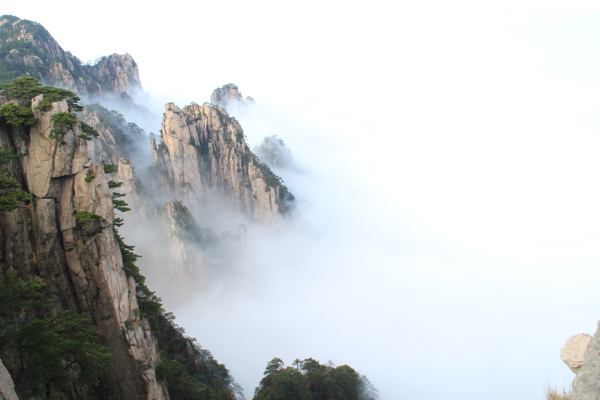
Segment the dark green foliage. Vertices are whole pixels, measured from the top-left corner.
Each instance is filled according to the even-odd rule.
[[[54,388],[63,389],[71,382],[90,385],[95,384],[102,373],[111,362],[112,356],[105,347],[97,344],[97,333],[89,317],[66,310],[59,311],[57,315],[47,318],[42,317],[52,300],[44,294],[45,286],[41,280],[24,281],[19,278],[14,270],[7,270],[0,282],[0,344],[3,352],[11,359],[19,360],[19,363],[7,363],[18,391],[27,398],[34,396],[38,397],[49,396]]]
[[[28,126],[34,124],[37,120],[33,115],[33,113],[29,107],[24,107],[18,106],[14,104],[7,104],[0,108],[0,118],[3,118],[8,124],[15,125],[21,125]]]
[[[64,132],[63,131],[74,124],[78,122],[77,114],[72,113],[60,112],[55,114],[51,116],[51,121],[53,121],[53,127],[49,136],[49,138],[55,139],[61,137]]]
[[[122,212],[126,212],[132,210],[126,206],[129,204],[125,202],[126,201],[116,199],[119,197],[123,197],[127,195],[125,194],[116,192],[112,192],[112,200],[114,208]]]
[[[55,126],[58,124],[64,126],[75,124],[78,120],[77,115],[73,113],[61,112],[55,114],[51,116],[51,121],[53,121]]]
[[[85,211],[77,211],[75,214],[76,221],[81,225],[84,226],[94,223],[94,222],[99,221],[106,220],[102,216],[92,213]]]
[[[122,212],[126,212],[132,210],[126,206],[129,204],[122,200],[113,199],[112,201],[113,203],[114,208]]]
[[[0,196],[0,210],[7,211],[11,211],[19,207],[19,203],[30,200],[31,197],[29,193],[18,189],[10,189]]]
[[[90,167],[87,171],[86,176],[87,177],[83,179],[87,182],[91,182],[95,177],[94,173],[93,175],[93,171]]]
[[[99,135],[97,131],[89,125],[86,123],[82,121],[80,121],[80,127],[83,133],[84,134],[88,137],[92,136],[97,138]]]
[[[117,169],[115,165],[113,164],[104,164],[104,171],[107,175],[108,174],[116,172]]]
[[[217,362],[209,351],[200,347],[194,339],[183,335],[183,329],[177,326],[172,313],[165,313],[152,320],[151,324],[154,334],[158,340],[162,363],[157,368],[158,377],[167,381],[171,400],[235,400],[233,389],[236,385],[225,366]]]
[[[57,102],[65,99],[71,111],[78,112],[84,109],[77,103],[81,100],[75,93],[68,90],[49,86],[44,86],[38,83],[38,79],[27,76],[23,76],[4,85],[8,92],[16,99],[21,101],[25,107],[30,107],[31,99],[43,93],[43,98],[39,105],[35,106],[37,110],[48,111],[52,110],[52,103]]]
[[[378,398],[377,392],[364,376],[359,375],[354,369],[345,365],[337,367],[322,364],[311,358],[301,361],[296,359],[294,363],[295,367],[285,367],[281,359],[275,358],[268,363],[259,387],[255,391],[254,400],[328,400],[332,399],[339,400],[374,400]]]
[[[123,184],[123,182],[118,182],[111,180],[108,183],[108,187],[110,188],[114,188],[121,187]]]
[[[8,178],[5,175],[7,171],[6,169],[0,169],[0,210],[9,211],[14,210],[20,206],[21,202],[28,201],[31,197],[29,193],[20,189],[19,188],[19,184],[16,180]],[[6,164],[15,159],[21,156],[21,153],[17,154],[4,150],[0,150],[0,164]]]
[[[97,382],[99,377],[112,360],[112,356],[105,347],[95,343],[97,339],[97,331],[91,324],[90,318],[69,310],[62,310],[54,317],[34,320],[23,325],[17,334],[17,347],[19,355],[26,360],[25,366],[27,373],[27,379],[21,379],[20,383],[26,382],[33,395],[41,396],[47,393],[46,385],[50,383],[64,389],[77,375],[77,382],[82,384],[91,385]]]

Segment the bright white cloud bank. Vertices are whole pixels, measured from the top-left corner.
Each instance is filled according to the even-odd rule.
[[[282,175],[301,203],[293,227],[268,238],[249,232],[250,264],[239,279],[220,282],[194,302],[175,311],[180,323],[234,373],[250,397],[268,360],[277,355],[287,362],[306,357],[350,365],[367,375],[380,390],[383,399],[540,399],[543,384],[569,385],[573,375],[558,358],[558,351],[568,336],[581,332],[593,333],[600,313],[597,295],[600,255],[599,128],[600,14],[589,12],[446,12],[433,2],[427,13],[377,2],[359,7],[351,4],[245,5],[180,2],[156,9],[108,2],[89,10],[65,6],[71,15],[67,22],[54,11],[14,4],[2,11],[43,23],[64,47],[84,60],[115,52],[130,52],[138,62],[146,89],[157,102],[174,100],[180,104],[206,101],[213,88],[232,81],[259,102],[254,114],[238,116],[253,146],[267,133],[284,138],[305,173]],[[578,10],[591,6],[585,3],[503,4],[502,10]],[[455,3],[453,9],[476,9],[475,4]]]

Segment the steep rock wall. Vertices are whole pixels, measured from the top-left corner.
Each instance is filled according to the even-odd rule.
[[[160,146],[153,141],[152,147],[156,171],[163,175],[158,180],[159,184],[173,192],[190,207],[209,207],[216,202],[224,201],[233,206],[236,210],[268,225],[274,224],[286,210],[285,197],[280,181],[265,164],[261,164],[245,143],[244,133],[238,121],[229,117],[226,111],[221,107],[206,103],[202,105],[192,104],[181,109],[169,102],[164,113]]]
[[[54,310],[69,309],[91,316],[98,330],[100,340],[115,357],[102,380],[100,398],[123,399],[168,399],[167,389],[156,379],[155,368],[159,360],[157,344],[145,319],[134,325],[126,323],[136,318],[137,303],[134,280],[125,275],[119,248],[113,233],[112,224],[114,214],[111,195],[102,163],[91,164],[87,155],[87,141],[79,137],[79,128],[76,123],[55,139],[50,137],[52,126],[51,115],[68,110],[66,102],[58,102],[50,112],[33,111],[39,121],[29,129],[0,124],[0,146],[4,149],[15,149],[24,155],[19,160],[12,161],[8,166],[7,176],[19,181],[32,196],[30,203],[12,212],[2,211],[0,221],[0,264],[2,271],[13,267],[23,279],[39,278],[45,281],[49,295],[55,299]],[[74,216],[78,210],[100,215],[103,219],[82,226]],[[65,393],[66,398],[96,398],[98,394],[89,393],[85,392]],[[39,95],[33,102],[32,109],[42,100]]]

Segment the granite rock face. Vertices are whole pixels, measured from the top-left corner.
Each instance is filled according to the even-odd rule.
[[[161,143],[152,142],[153,157],[156,169],[162,176],[157,180],[158,184],[172,193],[194,211],[198,207],[210,207],[224,202],[232,206],[235,210],[267,225],[273,225],[288,209],[288,201],[292,198],[276,175],[252,153],[246,144],[243,131],[238,121],[230,117],[223,108],[207,103],[203,105],[193,104],[180,109],[172,102],[166,105],[162,128]]]
[[[560,352],[560,358],[576,375],[581,369],[584,363],[584,355],[591,338],[589,334],[580,333],[569,337]]]
[[[167,399],[166,388],[156,379],[155,368],[159,361],[158,348],[147,321],[143,318],[134,326],[127,326],[127,321],[135,319],[138,307],[134,280],[125,274],[119,247],[114,237],[112,222],[115,218],[111,193],[102,163],[92,163],[87,154],[87,140],[79,137],[81,133],[78,123],[66,128],[55,138],[50,136],[52,115],[68,110],[65,101],[54,103],[52,110],[47,112],[33,110],[38,120],[30,129],[0,124],[0,145],[2,149],[14,148],[24,156],[7,164],[7,175],[21,183],[24,189],[31,193],[31,200],[21,208],[11,211],[2,211],[0,221],[0,266],[2,271],[13,267],[23,279],[42,279],[46,284],[48,293],[54,300],[54,310],[68,309],[91,316],[97,328],[100,340],[115,357],[102,379],[107,399]],[[95,222],[81,225],[75,217],[76,211],[84,211],[100,216]],[[67,399],[86,398],[87,393],[64,393]],[[39,96],[33,100],[32,109],[42,100]]]

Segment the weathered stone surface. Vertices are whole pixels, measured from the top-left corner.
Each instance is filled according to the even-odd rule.
[[[584,362],[573,382],[573,391],[570,400],[596,400],[600,399],[600,324],[599,328],[595,334],[590,340],[587,346],[584,357]]]
[[[64,130],[59,138],[50,138],[51,116],[57,112],[67,111],[66,102],[58,102],[50,112],[34,111],[38,121],[29,131],[0,125],[0,145],[5,148],[26,146],[20,159],[7,164],[7,175],[22,183],[32,195],[30,203],[10,212],[0,212],[0,243],[2,254],[0,265],[2,271],[12,267],[23,277],[44,279],[49,293],[55,300],[53,306],[55,310],[65,308],[90,315],[97,327],[100,340],[115,357],[102,380],[106,398],[117,399],[169,399],[163,384],[156,379],[155,368],[159,362],[158,349],[147,322],[143,318],[132,327],[125,323],[139,317],[134,283],[124,272],[120,251],[112,230],[114,215],[111,193],[102,163],[90,164],[87,154],[87,141],[79,137],[80,132],[78,123]],[[101,216],[102,220],[83,225],[75,219],[76,211],[85,211]],[[82,398],[82,393],[73,394],[65,393],[67,399]],[[32,107],[39,103],[39,97],[34,100]]]
[[[236,210],[256,220],[269,225],[275,224],[286,211],[286,196],[282,194],[280,181],[270,170],[266,164],[261,164],[245,143],[244,133],[238,121],[230,117],[223,108],[207,103],[203,105],[193,104],[180,109],[174,103],[168,103],[163,119],[161,145],[157,146],[155,141],[152,142],[155,169],[164,175],[156,181],[166,191],[170,191],[194,211],[201,207],[210,207],[217,203],[228,203]]]
[[[560,352],[560,358],[574,373],[578,373],[584,363],[584,355],[591,338],[590,334],[581,333],[569,337]]]
[[[4,365],[1,359],[0,361],[0,400],[19,400],[16,393],[15,393],[13,380]]]

